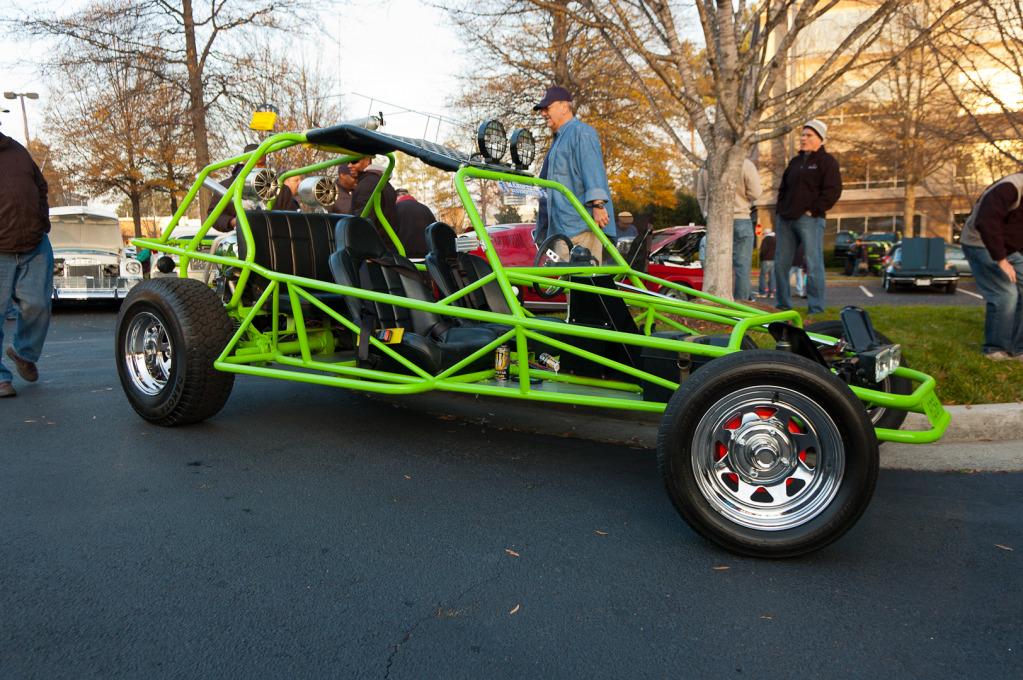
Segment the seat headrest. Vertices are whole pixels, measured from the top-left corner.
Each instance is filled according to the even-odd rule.
[[[435,222],[426,228],[425,234],[428,251],[437,255],[442,258],[451,258],[457,256],[456,241],[456,235],[452,227],[442,222]]]
[[[359,216],[348,216],[340,218],[335,229],[335,235],[336,247],[338,251],[345,251],[352,258],[359,260],[383,257],[387,253],[382,240],[373,223],[367,219]]]

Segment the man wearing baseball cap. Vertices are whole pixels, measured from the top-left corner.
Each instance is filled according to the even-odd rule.
[[[789,164],[784,173],[779,188],[776,211],[776,230],[775,275],[777,308],[791,309],[789,272],[797,246],[803,244],[808,272],[806,291],[808,295],[808,312],[821,313],[825,305],[825,277],[823,247],[823,237],[826,213],[835,205],[842,192],[842,182],[838,161],[822,147],[827,135],[827,126],[822,120],[812,119],[804,124],[800,138],[800,152]]]
[[[554,86],[548,88],[543,97],[533,108],[541,114],[555,136],[541,168],[540,177],[561,183],[571,191],[586,207],[595,222],[613,242],[615,235],[614,215],[600,142],[595,129],[575,118],[572,103],[572,96],[565,88]],[[547,191],[547,197],[541,200],[535,235],[538,244],[552,234],[562,233],[576,244],[586,247],[599,263],[602,257],[603,246],[598,237],[563,194],[557,191]]]

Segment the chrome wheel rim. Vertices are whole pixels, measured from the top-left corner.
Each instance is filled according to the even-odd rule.
[[[125,365],[133,387],[141,393],[152,396],[156,395],[162,391],[169,381],[173,362],[173,348],[170,337],[162,320],[152,313],[143,312],[136,315],[131,321],[125,336],[123,352]]]
[[[696,428],[691,452],[694,475],[699,490],[714,510],[727,519],[742,526],[763,531],[781,531],[800,526],[820,515],[836,496],[841,486],[845,465],[845,453],[839,428],[824,408],[807,396],[786,388],[771,386],[757,386],[741,390],[719,400],[708,409]]]

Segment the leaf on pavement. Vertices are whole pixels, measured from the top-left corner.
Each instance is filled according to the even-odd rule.
[[[726,571],[730,569],[730,567],[726,565],[717,565],[712,567],[713,570],[718,571]]]
[[[517,604],[510,610],[509,614],[512,615],[516,614],[520,609],[520,606],[521,605]]]
[[[601,530],[595,530],[595,534],[599,536],[607,536],[608,534],[609,533]]]
[[[407,480],[411,480],[412,477],[410,475],[406,474],[404,474],[403,477]]]
[[[1015,550],[1011,547],[1005,545],[999,544],[995,544],[995,547],[1006,551],[1013,551]]]
[[[773,620],[774,616],[769,614],[765,614],[760,616],[760,619],[767,620]]]
[[[519,557],[520,555],[519,553],[513,550],[505,548],[504,552],[510,556],[515,557]]]

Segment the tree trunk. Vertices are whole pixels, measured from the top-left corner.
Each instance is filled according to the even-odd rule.
[[[182,14],[186,47],[187,80],[189,95],[189,112],[196,158],[197,172],[209,164],[210,160],[208,144],[208,134],[202,80],[202,74],[199,63],[194,20],[191,0],[182,0]],[[203,219],[207,215],[208,191],[202,190],[200,208]]]
[[[554,84],[560,86],[571,89],[571,84],[568,63],[568,20],[565,9],[567,2],[558,2],[558,9],[552,10],[552,32],[554,79]]]
[[[733,299],[733,268],[732,264],[733,226],[736,190],[741,180],[742,166],[748,150],[740,144],[719,137],[717,147],[718,153],[708,157],[707,188],[708,195],[707,240],[703,287],[705,292],[727,299]]]
[[[135,237],[139,238],[143,237],[141,221],[141,206],[142,198],[141,193],[137,188],[133,188],[129,193],[129,198],[131,206]]]
[[[907,179],[904,191],[903,236],[920,236],[916,227],[914,220],[916,197],[916,184]]]

